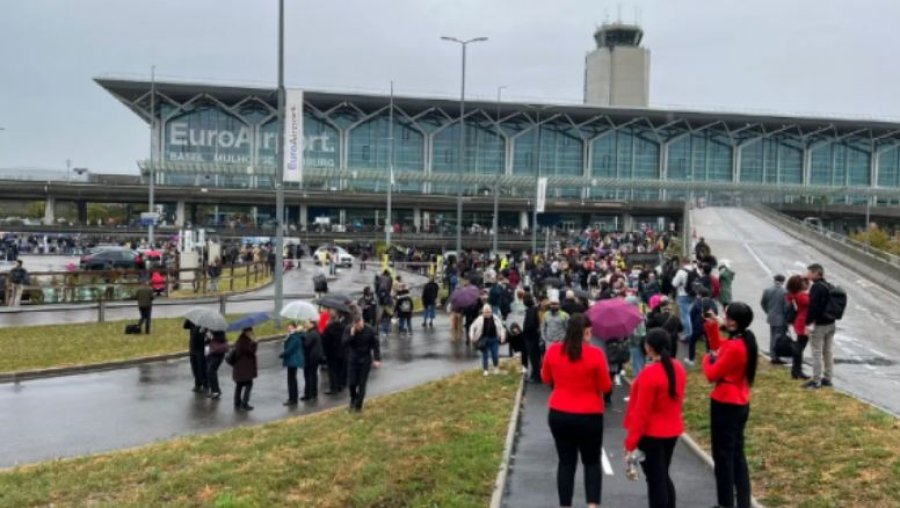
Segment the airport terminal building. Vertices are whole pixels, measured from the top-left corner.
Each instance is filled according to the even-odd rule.
[[[751,200],[853,204],[900,204],[900,124],[884,121],[663,110],[646,107],[649,53],[639,46],[642,33],[636,26],[603,26],[595,35],[598,48],[586,58],[585,104],[571,105],[481,101],[466,101],[464,123],[460,123],[460,101],[452,99],[303,90],[303,190],[372,194],[372,201],[362,208],[309,202],[299,214],[304,222],[322,214],[344,223],[377,221],[379,209],[383,217],[384,195],[394,173],[394,193],[428,196],[483,196],[498,192],[502,199],[518,198],[524,209],[511,210],[504,206],[501,223],[527,228],[538,177],[547,177],[550,203],[647,202],[675,202],[693,198],[730,202]],[[276,89],[201,83],[98,78],[96,82],[146,122],[153,122],[151,158],[138,162],[146,179],[153,167],[157,185],[260,189],[273,188],[278,130]],[[550,214],[544,220],[585,224],[598,219],[588,213]],[[400,218],[422,224],[428,207],[417,210],[399,210]],[[644,92],[623,94],[622,89],[635,86]],[[485,223],[486,218],[473,215],[464,221]]]

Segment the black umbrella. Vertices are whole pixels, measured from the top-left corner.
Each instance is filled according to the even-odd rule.
[[[564,287],[564,282],[560,278],[554,277],[549,277],[542,280],[542,283],[546,286],[554,287],[558,289]]]
[[[588,291],[581,290],[580,288],[571,288],[568,290],[572,291],[574,295],[578,298],[582,298],[586,300],[589,300],[591,295]]]
[[[351,310],[350,306],[347,304],[347,300],[336,298],[330,295],[329,295],[314,301],[315,304],[325,308],[337,310],[341,312],[350,312]]]

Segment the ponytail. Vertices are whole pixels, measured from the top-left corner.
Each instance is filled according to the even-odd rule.
[[[670,336],[668,332],[661,328],[652,328],[646,335],[645,341],[654,351],[660,355],[660,361],[667,376],[669,388],[668,390],[670,397],[674,400],[677,396],[676,382],[675,373],[669,349],[670,347]]]

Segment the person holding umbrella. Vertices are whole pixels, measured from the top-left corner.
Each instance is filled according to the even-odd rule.
[[[283,351],[278,355],[282,360],[283,366],[287,368],[288,399],[283,405],[289,407],[298,405],[298,397],[297,370],[304,367],[304,354],[303,343],[301,335],[295,322],[288,323],[288,334],[283,345]]]
[[[325,353],[327,364],[329,380],[329,390],[325,392],[328,395],[337,394],[343,390],[347,381],[347,367],[344,347],[342,343],[342,339],[347,325],[338,309],[330,309],[328,323],[322,335],[322,341]]]
[[[218,377],[218,370],[230,348],[224,331],[212,331],[209,346],[209,351],[206,357],[207,373],[207,379],[209,387],[209,397],[213,400],[218,400],[221,395],[221,390]]]
[[[244,328],[235,344],[232,362],[233,368],[233,380],[235,384],[234,401],[235,411],[250,411],[254,409],[249,403],[253,381],[258,375],[256,354],[258,345],[254,338],[254,332],[252,327]]]

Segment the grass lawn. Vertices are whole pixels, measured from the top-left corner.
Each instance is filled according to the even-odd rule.
[[[0,349],[9,352],[0,356],[0,373],[46,368],[82,365],[137,358],[147,356],[187,351],[189,334],[182,328],[183,318],[153,319],[151,335],[124,335],[123,330],[126,323],[135,323],[136,319],[101,323],[71,324],[0,328]],[[277,332],[272,321],[257,328],[257,337]],[[235,341],[238,333],[229,333],[229,341]]]
[[[761,358],[751,401],[751,412],[746,434],[746,446],[755,496],[767,507],[900,507],[900,420],[849,396],[827,389],[810,392],[800,388],[800,382],[791,380],[788,369],[777,368]],[[685,405],[685,421],[688,433],[709,451],[709,386],[699,369],[691,369]]]
[[[250,506],[385,507],[461,507],[486,506],[490,500],[519,378],[509,371],[503,376],[483,378],[478,371],[472,371],[371,401],[362,415],[351,415],[341,410],[204,436],[184,438],[125,451],[71,460],[53,461],[0,473],[0,506],[16,507],[42,505],[67,506],[204,506],[227,507]]]

